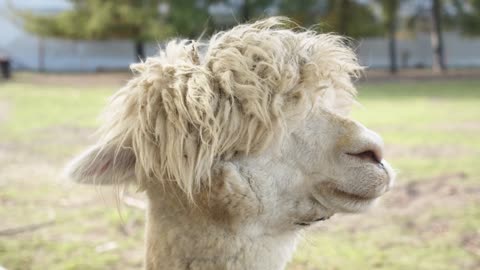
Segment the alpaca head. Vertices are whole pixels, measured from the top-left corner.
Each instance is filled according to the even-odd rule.
[[[208,219],[232,225],[260,225],[265,229],[278,231],[294,230],[326,218],[338,212],[359,212],[371,206],[392,185],[393,173],[389,165],[382,158],[382,139],[376,134],[347,116],[355,91],[350,79],[361,71],[354,54],[342,38],[332,35],[286,29],[284,19],[273,18],[247,25],[242,25],[216,35],[205,45],[194,42],[172,42],[157,56],[131,67],[138,75],[111,99],[104,116],[104,123],[99,132],[102,136],[99,142],[73,161],[68,168],[69,176],[79,182],[99,184],[121,184],[134,183],[147,191],[150,199],[175,198],[189,202],[192,208],[203,208]]]

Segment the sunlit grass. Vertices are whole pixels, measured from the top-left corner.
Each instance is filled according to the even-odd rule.
[[[96,119],[107,98],[114,90],[106,88],[94,89],[88,89],[69,87],[35,86],[35,85],[16,83],[0,85],[0,100],[8,105],[7,111],[8,117],[6,121],[0,124],[2,133],[0,138],[11,139],[32,139],[46,131],[45,129],[49,127],[61,126],[72,127],[93,127],[97,124]]]

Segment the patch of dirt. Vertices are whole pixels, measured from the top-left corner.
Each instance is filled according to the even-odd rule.
[[[53,162],[57,164],[65,162],[63,159],[70,155],[69,153],[74,152],[79,148],[85,148],[95,141],[94,133],[96,128],[84,128],[65,126],[57,126],[31,131],[36,135],[35,140],[27,141],[6,141],[0,142],[0,165],[18,162],[34,162],[38,161],[43,162]]]
[[[436,219],[430,221],[426,224],[422,226],[415,226],[413,227],[417,227],[417,232],[421,237],[426,239],[430,239],[433,237],[442,235],[448,233],[450,229],[451,231],[452,226],[452,222],[449,220],[444,219],[440,218],[434,218]]]
[[[42,143],[48,143],[54,141],[56,145],[60,144],[68,146],[69,145],[86,145],[95,142],[95,134],[96,128],[83,128],[72,126],[61,125],[61,126],[48,127],[37,132],[43,135],[40,137],[40,141],[36,141],[35,144]]]
[[[480,229],[479,229],[475,232],[468,233],[462,236],[461,245],[469,252],[480,258]]]
[[[431,128],[436,130],[443,131],[480,131],[480,119],[479,121],[465,122],[456,123],[452,123],[436,125],[431,126]]]
[[[9,115],[10,109],[10,104],[6,101],[4,101],[0,100],[0,124],[1,124],[7,120]]]
[[[464,195],[471,192],[471,190],[462,189],[461,187],[452,183],[452,182],[459,181],[466,179],[467,177],[463,172],[448,175],[444,175],[426,180],[416,181],[410,182],[394,188],[391,190],[391,194],[388,194],[383,202],[384,207],[389,208],[406,209],[410,208],[413,204],[417,204],[414,208],[418,210],[418,203],[434,202],[430,199],[434,198],[456,196]]]
[[[398,214],[402,214],[415,216],[420,212],[428,211],[437,207],[445,207],[462,208],[469,202],[480,202],[480,186],[474,186],[462,184],[462,181],[467,180],[468,176],[462,172],[447,174],[427,179],[407,183],[394,188],[391,193],[386,195],[381,207],[388,211],[391,210]]]
[[[33,131],[31,132],[35,134],[35,140],[21,141],[0,141],[0,187],[8,185],[22,185],[24,182],[27,186],[30,181],[46,181],[56,185],[60,180],[60,176],[66,163],[70,159],[76,154],[84,150],[97,140],[94,135],[96,128],[84,128],[69,126],[56,126]]]

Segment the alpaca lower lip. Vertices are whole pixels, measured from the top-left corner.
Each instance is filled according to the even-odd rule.
[[[364,194],[352,193],[354,192],[347,191],[343,188],[339,187],[338,185],[331,182],[330,182],[322,184],[322,188],[323,190],[337,197],[354,201],[370,201],[375,199],[379,197],[381,194],[370,195]]]

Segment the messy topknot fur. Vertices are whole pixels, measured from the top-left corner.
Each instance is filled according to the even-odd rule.
[[[350,79],[361,70],[354,53],[340,36],[317,33],[300,29],[291,30],[287,26],[293,24],[287,19],[277,17],[235,27],[231,30],[214,35],[207,44],[191,41],[171,41],[158,56],[149,58],[144,62],[132,65],[132,69],[136,75],[127,85],[111,98],[104,116],[105,121],[99,132],[102,137],[100,144],[106,147],[115,147],[119,153],[124,149],[131,149],[135,157],[135,173],[139,186],[146,187],[151,181],[173,181],[191,198],[203,186],[209,184],[212,167],[218,160],[227,160],[236,155],[251,155],[262,151],[291,128],[293,123],[304,118],[314,103],[319,100],[335,110],[342,111],[352,102],[355,91]]]

